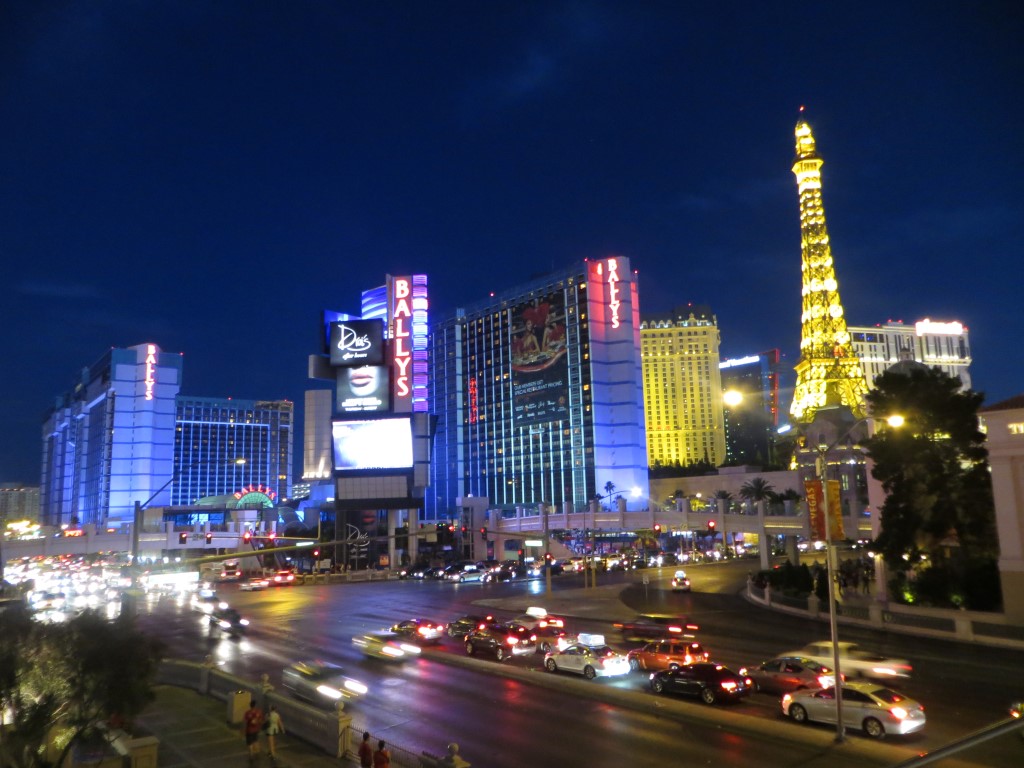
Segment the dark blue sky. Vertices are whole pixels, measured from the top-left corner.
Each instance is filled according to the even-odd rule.
[[[308,353],[315,352],[322,308],[356,311],[361,289],[381,284],[385,273],[427,272],[435,309],[449,309],[555,268],[612,253],[628,256],[640,274],[641,310],[660,311],[690,301],[710,304],[719,317],[725,357],[781,347],[794,365],[800,327],[800,255],[797,194],[791,170],[798,107],[804,103],[823,157],[824,201],[842,297],[851,324],[955,318],[971,328],[974,386],[992,402],[1024,391],[1015,343],[1024,336],[1021,296],[1024,190],[1022,10],[1016,2],[767,3],[763,2],[342,2],[283,0],[60,2],[9,0],[0,5],[0,256],[5,280],[0,315],[6,366],[0,385],[0,479],[38,482],[41,418],[53,399],[108,348],[150,342],[185,354],[183,393],[302,401]]]

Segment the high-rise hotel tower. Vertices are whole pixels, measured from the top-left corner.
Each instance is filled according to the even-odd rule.
[[[487,497],[492,508],[536,507],[543,502],[559,511],[585,510],[590,500],[605,494],[610,483],[632,508],[646,507],[649,495],[641,381],[640,328],[636,278],[626,257],[612,257],[586,263],[508,290],[442,318],[432,327],[430,347],[431,411],[437,418],[430,489],[425,501],[427,519],[449,519],[457,516],[457,498]]]
[[[726,458],[719,348],[720,336],[716,317],[706,305],[679,306],[669,314],[644,316],[640,332],[643,363],[643,382],[649,465],[653,467],[706,463],[718,467]]]

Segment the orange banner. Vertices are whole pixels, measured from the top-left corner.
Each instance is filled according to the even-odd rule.
[[[840,488],[840,484],[838,480],[828,480],[828,515],[831,525],[831,537],[832,541],[840,541],[845,540],[844,526],[841,508]]]
[[[805,480],[805,492],[809,514],[810,532],[811,538],[817,540],[825,540],[824,508],[823,490],[820,480]]]

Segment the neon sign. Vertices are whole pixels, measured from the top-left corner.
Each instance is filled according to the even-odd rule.
[[[271,487],[260,484],[258,485],[251,485],[235,492],[233,495],[235,499],[240,499],[244,496],[250,494],[262,494],[272,501],[275,497],[277,493],[270,488]]]
[[[941,322],[937,322],[926,319],[916,323],[916,335],[921,336],[927,334],[938,334],[963,335],[963,327],[961,323],[955,321],[947,323]]]
[[[478,419],[478,405],[477,384],[475,378],[469,380],[468,388],[469,392],[469,423],[472,424],[476,423]]]
[[[396,278],[394,282],[393,336],[394,346],[394,363],[396,367],[395,386],[395,393],[396,399],[407,399],[411,394],[411,380],[409,367],[412,361],[411,337],[412,310],[410,301],[411,293],[410,281],[406,278]]]
[[[154,399],[156,359],[157,347],[153,344],[147,345],[145,387],[145,400],[150,401]]]
[[[425,274],[390,278],[389,297],[389,323],[394,369],[394,412],[423,412],[427,411],[428,314],[427,279]]]
[[[608,274],[607,281],[608,285],[609,307],[611,311],[611,327],[614,329],[620,326],[619,310],[621,305],[619,298],[619,294],[620,290],[618,284],[620,280],[617,269],[617,259],[612,258],[608,260]]]

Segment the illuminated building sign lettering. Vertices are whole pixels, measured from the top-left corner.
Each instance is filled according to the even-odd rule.
[[[963,335],[963,327],[961,323],[957,322],[952,322],[946,323],[940,322],[936,322],[926,319],[916,323],[915,326],[917,336],[921,336],[927,334],[938,334]]]
[[[150,344],[147,345],[145,387],[145,399],[149,401],[154,399],[156,360],[156,356],[157,350],[156,345]]]
[[[409,366],[412,361],[411,336],[412,313],[410,301],[411,294],[409,281],[405,278],[397,278],[394,282],[393,338],[394,362],[396,370],[395,383],[395,392],[396,400],[407,400],[411,394],[411,382]]]
[[[617,259],[612,258],[608,260],[608,275],[607,280],[608,286],[609,308],[611,312],[611,327],[614,329],[620,326],[619,310],[621,305],[619,298],[620,289],[618,284],[620,280],[617,269]]]
[[[260,484],[258,485],[251,485],[243,488],[233,494],[235,499],[241,499],[245,496],[251,494],[260,494],[265,496],[272,501],[275,497],[277,493],[270,488],[271,487]]]
[[[394,371],[393,382],[394,387],[393,408],[394,412],[425,412],[427,408],[427,379],[428,315],[427,279],[424,274],[389,278],[389,323]]]
[[[470,379],[468,384],[469,398],[469,423],[473,424],[478,422],[478,413],[477,386],[475,379]]]
[[[741,358],[728,360],[724,361],[719,364],[720,369],[725,369],[733,367],[757,363],[761,360],[757,355],[753,356],[749,356]]]

